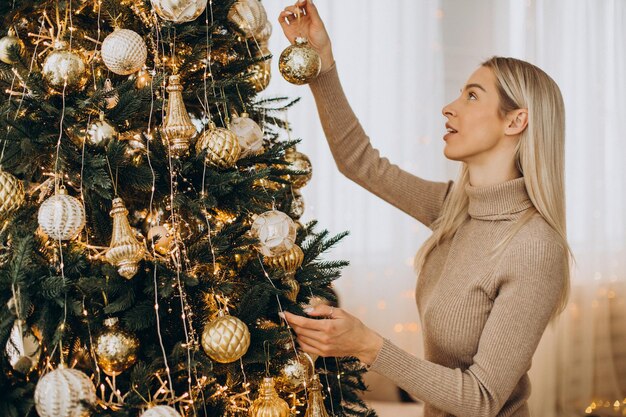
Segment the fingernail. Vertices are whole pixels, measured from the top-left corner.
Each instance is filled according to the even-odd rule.
[[[284,319],[285,319],[285,314],[283,312],[279,312],[278,315],[280,317]]]
[[[307,307],[303,309],[304,312],[308,314],[309,313],[313,312],[314,310],[314,308],[312,307]]]

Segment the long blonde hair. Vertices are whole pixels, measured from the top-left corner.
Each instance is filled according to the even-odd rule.
[[[566,251],[566,272],[559,302],[551,318],[555,318],[565,309],[569,295],[569,269],[571,254],[566,235],[564,159],[565,117],[563,100],[559,87],[544,71],[529,63],[514,58],[494,57],[486,61],[481,65],[492,70],[496,78],[500,104],[499,112],[502,118],[512,110],[524,108],[528,110],[528,126],[521,134],[516,149],[515,160],[519,171],[523,174],[526,189],[535,209],[529,210],[518,220],[494,249],[493,256],[499,256],[518,231],[537,211],[557,233],[563,247]],[[469,171],[466,164],[462,163],[459,176],[444,203],[440,217],[431,226],[433,232],[417,253],[414,264],[417,272],[421,271],[428,255],[438,244],[452,238],[456,232],[468,217],[469,199],[464,188],[469,182]]]

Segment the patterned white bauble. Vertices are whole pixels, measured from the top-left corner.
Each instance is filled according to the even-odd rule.
[[[257,246],[258,250],[265,256],[279,256],[291,249],[295,243],[296,235],[296,225],[292,219],[285,213],[275,210],[270,210],[256,217],[252,225],[251,230],[252,234],[258,239],[259,243]]]
[[[128,75],[138,71],[144,66],[147,58],[147,47],[145,42],[139,34],[129,29],[116,29],[113,33],[109,34],[103,41],[101,51],[103,61],[109,70],[119,75]]]
[[[207,4],[207,0],[151,0],[151,4],[156,12],[162,19],[179,23],[188,22],[196,19],[206,8]]]
[[[243,31],[246,37],[253,37],[264,29],[267,21],[268,21],[266,12],[264,7],[259,0],[237,0],[232,6],[228,14],[228,19],[237,25],[241,31]]]
[[[96,404],[96,391],[92,382],[88,376],[79,370],[66,368],[59,368],[42,377],[37,384],[34,396],[35,404],[37,412],[40,417],[87,417],[90,413],[83,403]]]
[[[0,220],[4,220],[6,218],[22,205],[25,199],[25,194],[23,185],[21,181],[10,173],[3,171],[0,167]]]
[[[61,188],[57,194],[44,201],[40,207],[38,213],[38,222],[43,231],[52,239],[57,240],[69,240],[75,238],[81,231],[85,224],[85,212],[82,203],[78,199],[68,195],[65,188]]]
[[[160,405],[151,408],[145,411],[140,417],[181,417],[177,410],[169,406]]]
[[[259,126],[254,120],[250,119],[248,113],[242,113],[240,117],[233,118],[229,127],[230,129],[237,137],[241,150],[239,158],[259,153],[263,147],[263,132]]]

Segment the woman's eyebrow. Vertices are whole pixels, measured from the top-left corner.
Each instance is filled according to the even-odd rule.
[[[480,85],[480,84],[475,83],[472,83],[468,84],[462,89],[460,91],[466,90],[474,87],[479,89],[483,91],[484,92],[486,92],[485,88]]]

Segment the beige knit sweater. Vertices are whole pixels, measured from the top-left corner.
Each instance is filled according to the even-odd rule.
[[[445,416],[529,416],[527,400],[530,394],[530,383],[527,375],[533,355],[558,301],[565,273],[566,252],[559,243],[556,232],[537,214],[516,234],[501,257],[490,260],[490,251],[518,218],[532,206],[522,177],[499,185],[481,187],[466,186],[469,201],[468,218],[452,239],[437,247],[428,257],[417,283],[416,300],[423,330],[424,359],[417,358],[386,340],[371,368],[394,381],[405,390],[425,402],[424,417]],[[315,98],[324,130],[339,170],[349,178],[429,227],[439,215],[446,196],[453,184],[423,180],[391,164],[374,149],[350,107],[339,81],[337,70],[334,66],[310,85]]]

